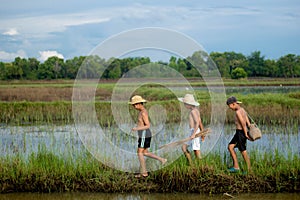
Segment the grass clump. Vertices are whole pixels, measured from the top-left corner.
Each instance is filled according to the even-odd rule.
[[[265,192],[299,192],[300,179],[299,175],[300,170],[299,157],[296,155],[292,157],[284,157],[279,153],[274,155],[273,157],[266,154],[262,155],[257,152],[251,153],[251,160],[253,164],[253,174],[245,174],[242,173],[232,174],[227,171],[226,158],[216,154],[209,155],[199,161],[195,162],[193,166],[188,166],[184,156],[179,157],[176,161],[164,168],[155,172],[151,172],[149,177],[144,179],[138,179],[134,177],[134,174],[118,171],[104,165],[95,159],[88,152],[82,152],[76,159],[69,157],[65,158],[50,152],[44,151],[31,154],[26,158],[20,155],[14,155],[0,159],[0,183],[1,193],[14,192],[59,192],[72,191],[121,193],[128,192],[184,192],[197,193],[218,194],[226,192],[235,193],[254,192],[258,193]]]

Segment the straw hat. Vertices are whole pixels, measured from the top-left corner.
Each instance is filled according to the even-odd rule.
[[[148,102],[140,96],[138,95],[136,95],[132,97],[130,102],[127,102],[130,104],[135,105],[133,104]]]
[[[182,98],[178,98],[178,100],[184,103],[195,106],[199,106],[200,105],[199,103],[195,101],[194,96],[191,94],[187,94]]]

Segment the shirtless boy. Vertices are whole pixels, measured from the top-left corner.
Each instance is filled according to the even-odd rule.
[[[234,136],[230,142],[228,146],[228,149],[232,158],[233,162],[233,166],[228,170],[231,172],[237,172],[240,170],[236,153],[234,149],[234,148],[238,148],[242,155],[247,165],[248,171],[251,171],[250,159],[247,153],[246,148],[246,143],[248,138],[249,140],[247,125],[249,126],[250,122],[248,118],[247,113],[240,105],[241,102],[237,101],[236,97],[231,96],[233,97],[228,98],[226,103],[231,110],[235,111],[235,116],[236,132]]]
[[[190,152],[188,150],[188,146],[191,145],[195,155],[197,159],[201,159],[200,144],[200,137],[195,138],[195,135],[201,131],[204,130],[199,110],[197,106],[199,106],[199,103],[195,101],[194,96],[191,94],[187,94],[182,98],[178,98],[179,101],[183,102],[186,108],[190,110],[189,116],[189,120],[190,136],[192,140],[182,145],[182,150],[184,153],[190,165],[192,165],[192,161]],[[202,141],[204,141],[204,137],[201,137]]]
[[[138,157],[140,164],[140,173],[134,177],[140,178],[141,177],[147,177],[148,173],[146,169],[146,165],[144,157],[145,156],[158,160],[163,164],[167,163],[167,159],[162,158],[148,151],[148,149],[150,146],[152,134],[151,136],[150,125],[150,123],[147,110],[146,109],[143,104],[147,101],[140,96],[136,95],[132,97],[130,102],[129,102],[135,109],[139,111],[137,127],[132,128],[132,131],[138,131],[138,150],[137,148]]]

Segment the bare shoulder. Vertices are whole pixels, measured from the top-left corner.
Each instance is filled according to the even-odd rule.
[[[246,116],[247,118],[247,113],[244,108],[241,107],[240,109],[236,111],[236,115],[241,121],[241,119],[246,120],[247,119]]]
[[[241,106],[240,108],[236,110],[237,115],[238,114],[240,114],[244,113],[244,110]]]
[[[190,113],[190,115],[195,116],[200,116],[200,113],[198,108],[194,108],[196,109],[192,109]]]
[[[247,113],[245,109],[241,107],[240,110],[241,114],[246,115]]]
[[[144,117],[148,116],[148,112],[145,108],[142,112],[141,110],[141,115]]]

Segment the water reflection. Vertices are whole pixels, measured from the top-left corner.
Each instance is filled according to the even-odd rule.
[[[76,153],[81,152],[85,149],[79,138],[73,125],[58,126],[52,125],[45,125],[41,126],[9,126],[0,128],[0,135],[1,139],[0,144],[0,156],[3,156],[18,153],[25,155],[29,155],[33,152],[37,152],[42,149],[46,149],[56,154],[63,155],[68,155],[72,152],[72,157],[76,157]],[[300,156],[300,126],[293,128],[288,128],[280,126],[261,126],[263,136],[261,139],[254,142],[248,142],[247,150],[251,153],[251,151],[265,152],[267,153],[277,151],[283,154],[290,155],[296,155]],[[135,153],[136,149],[136,137],[130,137],[126,134],[122,133],[118,128],[112,128],[106,130],[107,139],[119,147],[129,152]],[[227,145],[235,131],[233,126],[227,124],[222,131],[223,132],[217,143],[212,149],[205,147],[210,144],[202,143],[202,149],[203,155],[207,155],[209,153],[219,153],[217,154],[227,153]],[[175,125],[164,129],[159,133],[154,136],[151,150],[155,151],[162,145],[181,138],[182,136],[178,135],[179,129],[178,131]],[[177,148],[180,153],[181,151],[179,145]],[[96,141],[94,145],[98,145]]]

